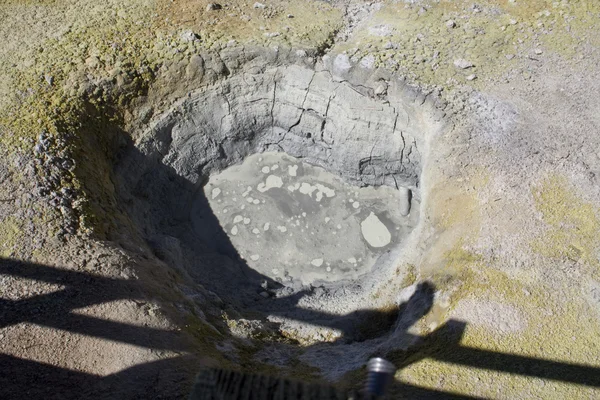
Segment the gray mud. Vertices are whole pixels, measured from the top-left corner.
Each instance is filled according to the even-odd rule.
[[[209,201],[210,211],[205,208],[203,201],[192,207],[191,218],[195,233],[204,237],[204,213],[213,212],[241,257],[251,268],[283,284],[292,284],[298,280],[303,286],[319,282],[333,282],[341,280],[353,280],[370,271],[379,256],[401,242],[418,223],[418,202],[412,208],[413,212],[406,216],[401,215],[399,204],[407,201],[398,190],[388,187],[355,187],[319,167],[314,167],[295,158],[278,153],[264,153],[250,156],[242,164],[230,167],[209,180],[201,196]]]

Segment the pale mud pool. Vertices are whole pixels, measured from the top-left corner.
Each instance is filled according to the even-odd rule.
[[[213,213],[240,257],[253,269],[284,284],[294,282],[306,285],[318,282],[331,282],[356,278],[370,271],[379,256],[399,245],[417,224],[419,206],[413,203],[407,216],[401,215],[402,191],[389,187],[355,187],[319,167],[310,165],[283,153],[264,153],[250,156],[240,165],[232,166],[210,178],[199,196],[206,197],[211,209],[201,206],[207,203],[197,197],[191,213],[195,233],[202,235],[204,213]]]

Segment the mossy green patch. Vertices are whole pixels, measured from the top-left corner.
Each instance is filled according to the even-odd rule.
[[[468,251],[463,248],[462,241],[458,241],[455,247],[444,254],[444,258],[446,261],[446,267],[452,270],[459,271],[464,269],[464,268],[472,266],[477,263],[481,262],[483,258],[481,256]]]
[[[204,357],[210,357],[216,360],[225,368],[230,368],[233,366],[230,360],[224,357],[222,353],[216,349],[216,344],[224,338],[213,328],[192,313],[189,313],[185,322],[184,331],[190,335],[195,341],[197,351]]]
[[[483,257],[464,248],[459,239],[453,249],[444,253],[447,268],[428,278],[439,290],[450,293],[449,304],[437,329],[424,336],[422,341],[405,351],[395,351],[386,356],[400,368],[395,378],[402,382],[448,393],[466,394],[495,399],[500,392],[504,396],[514,398],[522,397],[527,390],[533,390],[539,397],[554,399],[595,397],[598,393],[597,389],[539,379],[534,377],[477,368],[478,359],[469,358],[472,350],[485,352],[477,357],[486,357],[507,370],[513,370],[518,361],[509,357],[513,354],[545,360],[556,360],[567,363],[595,365],[594,354],[598,354],[600,341],[595,312],[581,299],[579,288],[567,289],[560,293],[538,284],[526,284],[496,268],[488,265]],[[475,312],[463,328],[449,320],[456,305],[466,297],[482,303],[490,302],[505,305],[518,314],[519,321],[513,328],[500,332],[493,327],[496,320],[507,319],[504,315],[483,315]],[[391,394],[399,398],[411,398],[411,387]],[[446,358],[462,361],[457,364],[441,361]],[[486,318],[485,323],[478,323],[478,318]],[[428,314],[425,319],[431,321]]]
[[[525,285],[497,270],[479,264],[478,270],[463,282],[462,297],[467,295],[482,302],[493,301],[509,305],[518,312],[525,325],[516,331],[503,334],[486,325],[475,324],[476,321],[467,321],[462,337],[456,331],[442,327],[426,337],[420,345],[405,352],[396,352],[391,356],[398,366],[406,366],[395,376],[399,380],[424,387],[451,393],[466,393],[487,398],[496,398],[500,392],[503,397],[518,398],[527,390],[532,390],[542,398],[556,399],[569,398],[591,398],[598,395],[597,389],[583,387],[578,385],[544,380],[529,376],[477,368],[479,359],[473,359],[469,354],[473,351],[482,351],[477,355],[491,360],[502,368],[514,371],[520,360],[509,358],[513,354],[543,360],[550,360],[568,363],[598,365],[593,355],[598,353],[599,334],[594,314],[585,303],[574,300],[563,301],[565,298],[578,299],[577,292],[556,294],[543,287]],[[440,361],[447,357],[461,362],[457,364]],[[495,320],[494,315],[486,315],[491,322]]]
[[[532,242],[532,248],[539,253],[548,257],[579,262],[595,267],[599,266],[598,251],[600,244],[600,210],[592,204],[583,200],[577,196],[575,188],[563,177],[553,176],[546,179],[539,185],[532,188],[532,192],[537,210],[541,213],[544,221],[548,226],[548,231],[541,237]]]
[[[122,21],[111,26],[99,26],[94,32],[84,28],[70,30],[59,37],[48,39],[42,44],[44,51],[35,54],[35,60],[29,68],[14,69],[10,73],[17,86],[4,111],[0,113],[0,143],[11,152],[31,153],[41,133],[53,139],[49,150],[52,155],[74,160],[74,168],[63,173],[59,187],[50,190],[69,189],[78,194],[78,200],[74,203],[81,233],[94,231],[101,236],[105,234],[115,215],[114,189],[111,181],[112,159],[115,152],[115,137],[123,134],[123,115],[131,100],[145,94],[161,59],[161,55],[153,53],[154,43],[163,40],[148,28],[130,21],[126,27]],[[37,172],[42,175],[49,172],[42,168]],[[131,40],[128,35],[133,35],[137,40]]]
[[[0,256],[4,258],[10,257],[14,252],[16,250],[15,247],[18,243],[21,232],[21,229],[17,219],[14,217],[8,217],[0,222]]]
[[[431,86],[448,89],[465,83],[478,88],[486,81],[502,77],[505,73],[518,71],[526,79],[530,78],[534,69],[531,64],[535,58],[543,57],[538,51],[551,50],[567,58],[572,57],[582,46],[599,44],[599,36],[588,33],[597,30],[600,6],[597,2],[536,0],[529,1],[483,0],[476,3],[445,0],[431,0],[412,3],[394,2],[387,4],[347,42],[339,45],[338,49],[349,53],[357,61],[369,54],[374,57],[375,65],[399,71],[413,81],[425,87]],[[474,67],[463,69],[453,65],[456,59],[467,59]],[[471,75],[476,75],[474,80],[466,79]]]
[[[157,24],[163,26],[175,24],[181,28],[191,30],[198,34],[199,40],[206,49],[218,48],[233,40],[241,44],[251,43],[257,45],[284,45],[289,47],[320,48],[330,45],[334,35],[341,28],[343,21],[341,10],[325,2],[311,0],[300,2],[274,0],[264,3],[262,7],[253,7],[251,3],[234,0],[221,5],[223,9],[207,11],[208,0],[183,0],[175,2],[164,0],[159,0],[158,8],[161,19]]]

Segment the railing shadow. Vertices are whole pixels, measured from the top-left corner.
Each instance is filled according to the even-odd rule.
[[[86,273],[70,271],[43,265],[0,258],[0,274],[58,284],[66,287],[62,290],[17,301],[2,299],[0,310],[0,327],[7,327],[24,322],[143,347],[184,352],[189,350],[174,332],[119,323],[75,314],[73,310],[84,306],[116,300],[141,298],[141,293],[126,280],[100,277]],[[137,365],[123,371],[105,377],[76,371],[0,353],[0,399],[42,398],[46,399],[97,398],[180,398],[190,387],[190,373],[197,364],[197,358],[188,355]],[[472,348],[460,344],[466,325],[463,321],[450,321],[430,335],[418,338],[417,343],[405,352],[392,351],[390,355],[400,369],[426,358],[458,365],[593,387],[600,387],[600,368]],[[475,399],[467,395],[438,391],[397,382],[391,391],[399,398]],[[421,310],[422,313],[412,313],[404,323],[413,323],[431,307],[424,299],[433,300],[433,287],[422,283],[417,296],[411,297],[404,309]],[[159,377],[170,384],[159,387],[154,386]]]
[[[144,300],[140,288],[132,282],[122,279],[108,278],[82,272],[71,271],[39,264],[0,258],[0,276],[9,276],[60,285],[64,289],[19,300],[0,299],[0,329],[26,323],[137,346],[150,349],[186,352],[190,348],[177,332],[127,324],[74,313],[74,309],[123,299]],[[16,357],[10,354],[0,353],[0,399],[29,399],[122,398],[132,398],[152,390],[152,382],[156,382],[157,376],[171,376],[173,390],[185,391],[189,385],[189,375],[195,368],[189,356],[163,360],[139,365],[106,377],[85,373],[31,360]],[[171,391],[168,387],[161,385],[164,390]],[[186,373],[182,373],[184,366],[188,368]]]

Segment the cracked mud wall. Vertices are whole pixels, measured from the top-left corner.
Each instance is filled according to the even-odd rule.
[[[400,81],[386,82],[386,94],[374,95],[374,89],[367,86],[355,86],[342,79],[335,80],[328,70],[315,71],[301,66],[267,68],[257,73],[244,71],[203,90],[199,93],[192,93],[164,116],[151,123],[152,129],[137,139],[138,145],[147,154],[174,168],[178,174],[193,182],[199,182],[211,172],[240,161],[250,153],[266,151],[280,151],[335,172],[349,181],[361,185],[384,185],[409,188],[419,195],[419,178],[428,138],[441,124],[439,114],[436,122],[433,116],[426,115],[429,111],[410,96],[410,90]],[[374,82],[378,84],[385,79],[380,77]]]

